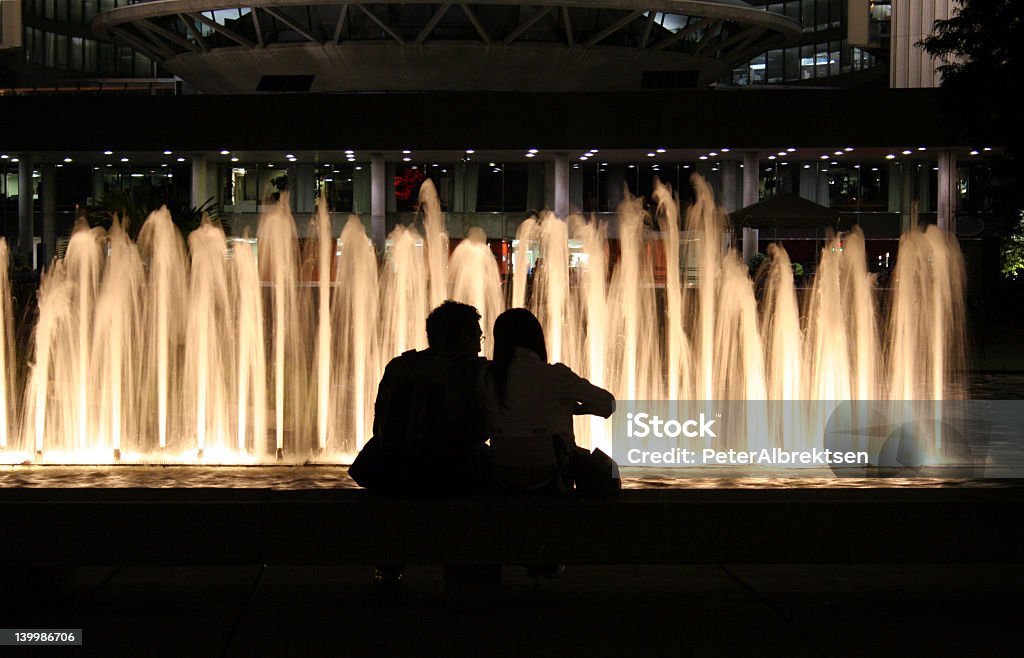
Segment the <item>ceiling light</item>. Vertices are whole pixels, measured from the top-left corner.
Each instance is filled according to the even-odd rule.
[[[163,153],[165,155],[171,155],[173,152],[170,150],[164,150]]]
[[[702,155],[698,157],[700,158],[698,159],[703,160],[707,160],[708,158],[708,156],[706,155]]]
[[[228,150],[221,150],[220,153],[222,155],[226,155],[230,154],[230,151]]]
[[[111,155],[114,153],[110,150],[106,150],[102,153],[105,155]]]
[[[406,149],[401,152],[406,155],[411,154],[411,150]]]
[[[535,153],[529,152],[525,154],[525,157],[530,158],[531,158],[535,157]]]
[[[528,153],[534,154],[538,153],[538,149],[534,148],[532,148],[528,150]]]
[[[649,152],[648,154],[647,152],[647,157],[655,157],[656,153],[654,152]]]
[[[129,162],[129,158],[127,157],[123,157],[119,160],[122,162]]]
[[[908,150],[903,150],[902,153],[904,155],[909,155],[913,152],[911,150],[907,149]]]
[[[184,162],[185,160],[185,158],[183,157],[179,157],[175,159],[178,161],[176,162]]]
[[[231,157],[230,160],[232,162],[238,162],[239,160],[239,158],[237,157]]]
[[[663,148],[659,148],[655,150],[657,151],[656,152],[660,154],[664,153],[667,151]]]
[[[404,157],[401,159],[405,162],[410,162],[411,160],[411,158],[407,156],[405,157]]]
[[[475,150],[471,149],[466,149],[465,152],[466,154],[471,155],[475,153]]]
[[[895,159],[896,156],[893,154],[889,154],[885,156],[886,158],[886,159],[890,160]]]
[[[70,163],[72,162],[72,158],[70,157],[66,157],[62,160],[66,163]]]

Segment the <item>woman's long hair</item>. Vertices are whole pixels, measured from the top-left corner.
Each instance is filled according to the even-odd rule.
[[[538,320],[528,309],[514,308],[505,311],[496,318],[493,328],[494,347],[492,363],[490,367],[490,375],[496,390],[499,403],[505,406],[508,386],[508,374],[510,363],[514,359],[516,349],[521,347],[534,351],[543,362],[547,363],[547,355],[543,330]]]

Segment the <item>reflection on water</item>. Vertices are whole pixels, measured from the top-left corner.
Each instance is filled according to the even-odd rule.
[[[0,488],[218,488],[287,490],[354,489],[358,488],[348,475],[347,467],[334,465],[286,466],[99,466],[18,466],[0,466]],[[673,477],[659,469],[623,468],[622,472],[624,489],[771,489],[794,488],[810,489],[833,488],[984,488],[1016,486],[1013,480],[959,478],[935,473],[935,477],[912,477],[856,478],[835,477],[829,474],[788,476],[781,472],[776,478],[756,469],[732,469],[718,474],[707,468],[697,477]]]

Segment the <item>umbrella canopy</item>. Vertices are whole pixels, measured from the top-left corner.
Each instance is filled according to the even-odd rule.
[[[780,192],[773,198],[756,203],[731,213],[730,218],[735,229],[748,228],[763,229],[767,228],[784,229],[812,229],[831,228],[837,230],[848,230],[852,222],[841,217],[839,212],[790,193]]]

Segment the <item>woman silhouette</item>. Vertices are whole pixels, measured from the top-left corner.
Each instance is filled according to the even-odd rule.
[[[615,400],[612,394],[577,375],[564,364],[548,364],[543,330],[536,317],[528,309],[509,309],[497,317],[493,328],[494,346],[493,359],[483,373],[483,401],[486,430],[491,440],[491,460],[496,481],[505,487],[531,491],[559,485],[559,469],[574,447],[573,415],[592,414],[607,418],[615,409]]]

